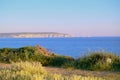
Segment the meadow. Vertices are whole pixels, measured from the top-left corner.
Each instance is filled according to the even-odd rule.
[[[0,80],[105,80],[105,79],[98,77],[90,76],[84,77],[86,76],[71,75],[73,76],[66,76],[59,74],[51,74],[45,71],[40,62],[30,62],[24,61],[26,62],[12,63],[12,66],[9,68],[2,68],[0,71]]]

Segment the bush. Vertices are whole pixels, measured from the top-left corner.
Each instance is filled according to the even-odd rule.
[[[120,61],[120,57],[114,54],[102,52],[96,52],[98,53],[94,53],[90,54],[87,56],[82,57],[76,60],[76,65],[75,63],[76,67],[77,68],[91,70],[118,70],[120,68],[119,63],[120,65],[119,59]]]
[[[118,57],[113,60],[112,67],[114,71],[120,71],[120,56]]]
[[[73,61],[74,61],[74,59],[70,57],[62,56],[55,56],[57,57],[52,57],[51,60],[50,64],[48,65],[52,66],[61,67],[67,63],[69,63]]]
[[[0,49],[0,62],[9,63],[13,62],[28,61],[37,61],[42,62],[40,63],[44,66],[51,66],[62,67],[64,64],[69,63],[74,60],[72,57],[64,56],[57,55],[49,52],[47,49],[43,48],[38,45],[35,47],[30,46],[19,48],[6,48]]]

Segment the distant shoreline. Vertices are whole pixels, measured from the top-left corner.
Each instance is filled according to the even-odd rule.
[[[61,33],[53,32],[38,32],[34,33],[30,32],[24,32],[22,33],[0,33],[0,38],[59,38],[72,37],[70,34]]]
[[[9,38],[13,39],[11,38],[16,39],[23,39],[24,38],[28,39],[37,38],[35,39],[39,38],[37,39],[42,38],[60,38],[58,39],[63,38],[120,38],[120,36],[102,36],[90,37],[77,37],[72,36],[68,37],[0,37],[0,39],[11,39]]]

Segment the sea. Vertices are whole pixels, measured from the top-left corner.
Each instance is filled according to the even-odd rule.
[[[51,52],[61,55],[71,56],[75,58],[78,58],[82,56],[90,53],[91,52],[96,52],[100,51],[105,52],[109,52],[120,55],[120,37],[76,37],[72,38],[0,38],[0,48],[18,48],[28,46],[34,46],[39,45],[46,48]]]

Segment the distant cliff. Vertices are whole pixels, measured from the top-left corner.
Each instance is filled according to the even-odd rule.
[[[57,38],[62,37],[60,38],[65,37],[71,37],[71,35],[62,33],[48,32],[40,32],[38,33],[0,33],[0,38],[55,38],[59,37]]]

